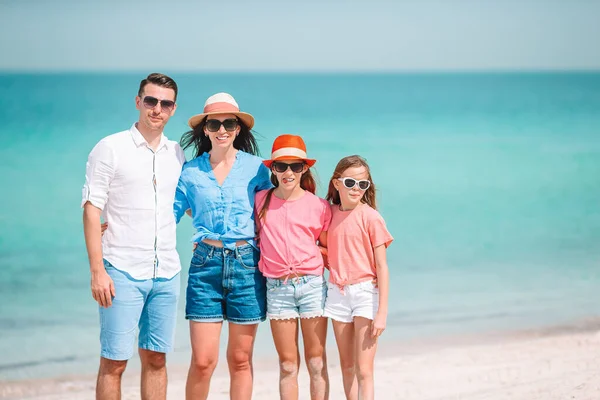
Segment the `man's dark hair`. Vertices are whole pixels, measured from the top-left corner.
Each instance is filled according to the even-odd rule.
[[[178,91],[177,85],[174,80],[166,75],[159,73],[151,73],[146,78],[141,81],[139,87],[138,96],[141,97],[144,89],[147,84],[153,84],[162,87],[172,89],[174,90],[175,97],[174,99],[176,102]]]

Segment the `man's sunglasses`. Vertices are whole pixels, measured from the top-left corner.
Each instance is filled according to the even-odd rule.
[[[287,164],[288,163],[277,162],[273,162],[272,165],[272,169],[279,173],[281,173],[285,172],[289,168],[295,173],[301,173],[303,170],[305,163],[303,162],[298,162]]]
[[[143,99],[143,103],[146,108],[151,109],[155,108],[158,103],[160,103],[161,109],[162,111],[169,112],[174,108],[175,104],[175,102],[171,100],[160,100],[154,97],[150,96],[145,96]]]
[[[206,121],[205,125],[208,131],[213,132],[218,132],[222,124],[226,131],[231,132],[235,130],[239,125],[238,120],[234,118],[230,119],[226,119],[222,121],[215,119],[211,119]]]
[[[353,188],[358,184],[359,189],[364,191],[368,189],[370,186],[371,182],[368,180],[357,180],[353,178],[347,177],[345,178],[336,178],[340,181],[343,182],[344,186],[348,189],[352,189]]]

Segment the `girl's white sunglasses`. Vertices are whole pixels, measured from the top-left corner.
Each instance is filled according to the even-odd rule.
[[[342,177],[336,179],[340,181],[341,181],[347,189],[351,189],[358,184],[358,188],[363,191],[367,190],[370,186],[371,182],[368,180],[357,180],[353,178],[347,177],[344,178]]]

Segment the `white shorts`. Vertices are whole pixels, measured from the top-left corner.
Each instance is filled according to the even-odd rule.
[[[336,321],[347,323],[353,322],[353,317],[362,317],[373,320],[378,310],[379,296],[379,290],[372,281],[366,281],[355,284],[344,286],[342,291],[336,284],[328,283],[328,289],[324,312],[324,316],[328,317]]]

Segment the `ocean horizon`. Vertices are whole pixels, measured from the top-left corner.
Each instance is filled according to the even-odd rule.
[[[305,139],[320,185],[317,193],[323,196],[335,164],[345,155],[360,154],[370,162],[379,208],[395,240],[388,250],[391,285],[388,327],[381,340],[388,341],[517,330],[562,324],[599,316],[600,258],[600,72],[527,72],[395,73],[172,73],[179,86],[178,109],[164,131],[167,138],[178,141],[187,128],[187,119],[201,111],[207,97],[219,91],[229,92],[256,120],[255,130],[262,156],[268,156],[273,139],[281,133],[299,134]],[[102,137],[127,129],[137,120],[134,98],[144,73],[0,73],[0,133],[5,145],[0,148],[0,225],[0,291],[5,297],[0,313],[0,381],[95,373],[99,355],[98,310],[89,290],[89,270],[82,231],[81,196],[87,155]],[[178,248],[182,261],[181,286],[185,289],[193,233],[189,218],[184,218],[177,228]],[[183,296],[179,306],[175,359],[184,362],[190,351]],[[256,348],[256,356],[275,355],[267,322],[260,325]],[[327,343],[335,345],[332,331]]]

